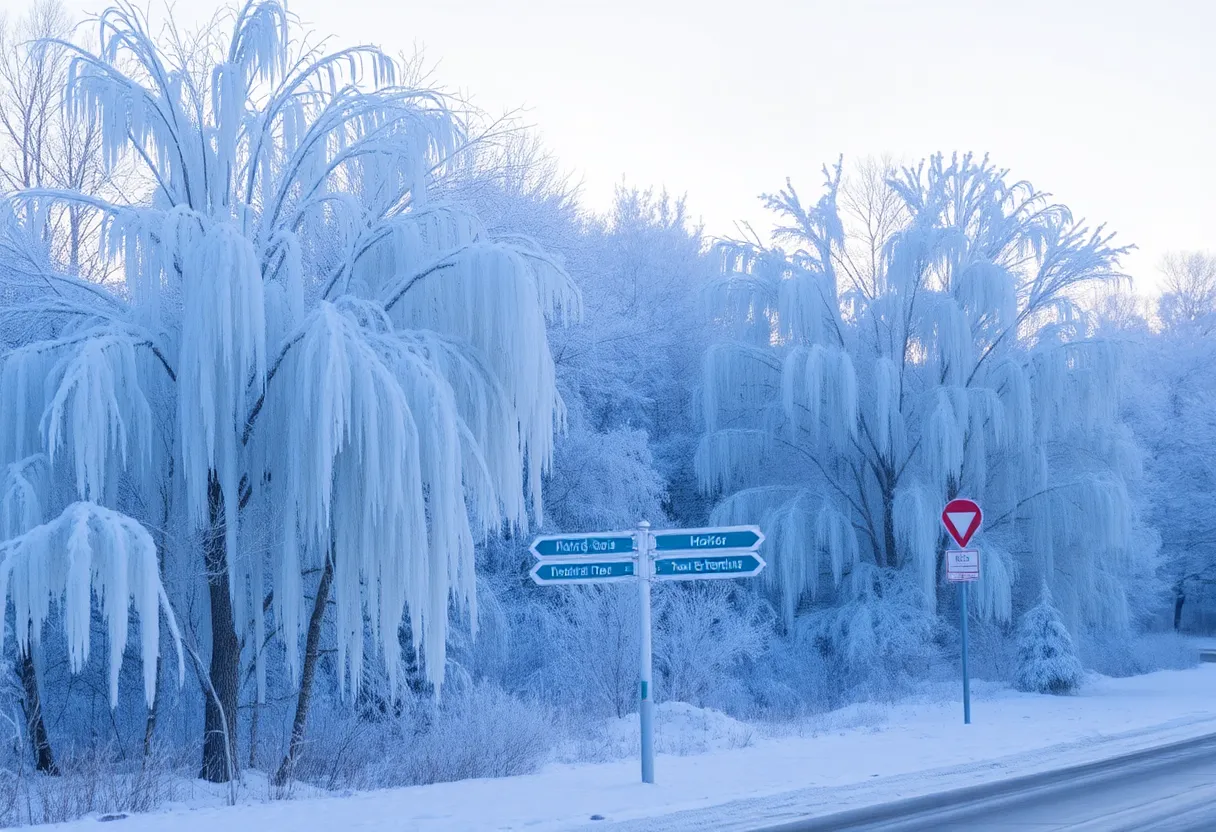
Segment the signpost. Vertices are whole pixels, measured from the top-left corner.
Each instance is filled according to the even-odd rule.
[[[642,521],[634,532],[608,532],[577,535],[547,535],[536,538],[529,548],[538,561],[529,574],[537,585],[608,583],[636,580],[639,588],[641,645],[639,688],[639,709],[642,779],[644,783],[654,783],[653,705],[651,607],[650,590],[652,580],[691,580],[745,578],[759,574],[767,564],[756,552],[765,538],[757,526],[744,526],[670,530],[651,532],[648,522]]]
[[[961,658],[963,681],[964,723],[971,724],[968,656],[968,584],[980,579],[980,556],[978,550],[965,548],[982,524],[982,511],[977,503],[969,499],[961,498],[952,500],[945,506],[941,517],[946,530],[960,548],[946,551],[947,580],[959,584],[961,627]]]

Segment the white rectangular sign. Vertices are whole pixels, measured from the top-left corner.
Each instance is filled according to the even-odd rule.
[[[978,550],[972,549],[968,550],[946,550],[947,580],[953,582],[969,582],[978,581],[980,577],[980,556]]]

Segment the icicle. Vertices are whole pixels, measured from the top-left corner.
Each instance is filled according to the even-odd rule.
[[[988,537],[983,543],[981,579],[976,583],[974,594],[977,614],[982,618],[1007,623],[1012,619],[1012,593],[1016,572],[1015,562],[1011,554]]]
[[[923,454],[930,477],[931,487],[944,493],[949,480],[959,476],[964,460],[964,438],[965,422],[960,423],[949,394],[945,389],[938,389],[937,404],[929,418]]]
[[[789,352],[782,365],[781,383],[782,389],[782,400],[785,413],[788,420],[791,438],[796,440],[800,422],[798,388],[799,377],[803,375],[807,361],[807,352],[805,347],[798,346]]]
[[[879,453],[891,460],[894,456],[894,450],[900,443],[895,440],[901,429],[899,414],[899,381],[898,370],[893,361],[887,356],[880,356],[875,363],[875,398],[876,406],[875,421]]]
[[[178,421],[182,444],[183,470],[191,516],[200,526],[208,521],[208,491],[213,472],[222,491],[227,552],[237,552],[239,483],[241,474],[238,455],[246,418],[261,392],[267,370],[264,288],[257,256],[250,243],[230,224],[215,224],[196,239],[188,238],[179,255],[183,263],[183,302],[185,310],[206,309],[211,313],[183,315],[178,374]],[[230,575],[230,590],[236,592],[235,574]]]
[[[39,632],[49,616],[51,598],[61,598],[71,671],[80,673],[89,657],[91,602],[94,593],[101,603],[109,644],[109,692],[112,708],[117,706],[119,673],[128,633],[128,605],[138,615],[142,626],[141,652],[146,702],[151,707],[155,697],[155,671],[159,648],[159,615],[163,611],[178,650],[179,677],[184,677],[184,661],[176,623],[160,583],[156,547],[146,529],[128,517],[85,501],[69,505],[59,517],[0,543],[0,597],[12,601],[16,615],[16,638],[23,653],[30,649],[30,632]]]
[[[736,489],[746,484],[746,473],[752,470],[758,461],[771,455],[770,447],[771,441],[767,432],[759,430],[734,429],[705,434],[699,442],[694,461],[694,465],[701,490],[707,493]]]
[[[47,383],[54,393],[45,411],[42,430],[51,463],[63,449],[74,457],[77,493],[82,500],[102,500],[110,492],[105,486],[109,474],[118,467],[126,467],[132,462],[146,464],[150,456],[151,411],[137,380],[135,350],[128,339],[111,337],[99,332],[95,337],[82,343],[77,351],[66,354],[51,370]],[[129,461],[128,454],[133,450],[137,459]]]
[[[856,533],[847,514],[838,510],[829,502],[825,500],[819,512],[816,522],[816,547],[826,555],[835,585],[839,586],[845,573],[856,566],[859,556],[859,549]]]
[[[939,532],[937,518],[928,506],[921,489],[913,484],[899,488],[895,495],[893,510],[896,541],[900,551],[901,560],[910,564],[915,573],[927,609],[933,611],[936,607],[936,567],[937,541]]]
[[[770,388],[781,384],[780,365],[763,350],[734,343],[714,345],[706,353],[703,364],[702,409],[707,431],[712,432],[741,413],[748,413],[765,407],[770,401]],[[809,417],[813,426],[818,416],[813,414]]]

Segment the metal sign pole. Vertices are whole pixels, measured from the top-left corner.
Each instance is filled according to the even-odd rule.
[[[961,643],[964,713],[964,723],[968,725],[971,723],[970,691],[968,661],[968,604],[969,581],[960,582],[961,607]]]
[[[641,770],[643,783],[654,784],[654,764],[652,658],[651,597],[651,575],[653,571],[652,542],[647,520],[639,523],[637,535],[638,580],[640,604],[641,649],[640,653],[639,708],[641,743]]]

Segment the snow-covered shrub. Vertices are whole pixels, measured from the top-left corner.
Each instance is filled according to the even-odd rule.
[[[481,684],[445,697],[431,715],[428,724],[403,751],[401,762],[404,783],[421,784],[487,777],[504,777],[534,772],[548,755],[559,738],[554,732],[555,718],[551,710],[537,702],[525,702],[490,684]]]
[[[516,698],[492,683],[483,683],[448,691],[438,702],[431,696],[409,699],[402,713],[371,722],[338,707],[318,712],[311,727],[311,741],[304,747],[294,773],[299,780],[328,790],[388,788],[473,778],[510,776],[532,772],[546,760],[562,737],[552,710],[543,703]]]
[[[60,776],[50,776],[23,771],[0,770],[0,827],[67,822],[87,815],[152,811],[168,803],[180,801],[189,796],[195,774],[193,753],[188,762],[180,750],[161,746],[154,747],[147,757],[127,758],[116,745],[103,745],[72,754],[61,754],[57,761]]]
[[[857,700],[889,700],[908,691],[916,681],[925,677],[938,654],[934,640],[936,616],[924,607],[919,587],[899,572],[858,570],[869,577],[868,586],[855,590],[855,597],[841,605],[815,611],[801,618],[798,624],[798,637],[810,649],[817,649],[822,653],[829,669],[830,707]]]
[[[969,662],[972,678],[1003,682],[1007,683],[1013,678],[1017,666],[1016,643],[1012,637],[1013,629],[1010,625],[992,621],[972,620],[969,634]]]
[[[578,702],[580,713],[589,716],[620,717],[636,710],[640,650],[638,594],[636,586],[631,582],[600,587],[592,586],[563,589],[556,605],[544,598],[532,608],[532,619],[538,627],[532,637],[545,660],[538,673],[545,696],[555,703]]]
[[[798,637],[806,633],[801,627],[795,634],[774,636],[766,646],[765,652],[755,661],[750,663],[749,671],[740,681],[751,705],[749,717],[771,720],[796,720],[827,710],[837,702],[838,694],[832,676],[833,665],[813,643]]]
[[[546,518],[548,527],[565,530],[612,529],[632,528],[643,518],[655,524],[663,521],[664,480],[655,469],[647,434],[641,430],[615,429],[599,432],[591,428],[584,414],[572,413],[570,431],[556,442],[553,471],[546,482]]]
[[[1044,583],[1039,602],[1025,613],[1020,621],[1018,633],[1018,664],[1014,680],[1015,686],[1022,691],[1056,694],[1066,694],[1075,691],[1082,681],[1083,668],[1076,655],[1072,639],[1058,611],[1053,604],[1050,591]]]
[[[744,660],[756,657],[762,652],[771,629],[766,623],[756,602],[723,582],[685,584],[673,583],[656,586],[654,597],[654,658],[658,679],[656,695],[660,701],[689,703],[698,706],[712,705],[736,709],[744,700],[737,677],[737,671]]]

